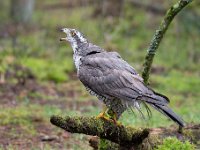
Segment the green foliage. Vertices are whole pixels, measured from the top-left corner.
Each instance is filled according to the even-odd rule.
[[[0,107],[0,125],[9,126],[7,125],[11,125],[20,126],[18,127],[23,128],[24,131],[29,133],[30,134],[35,134],[34,126],[32,125],[31,120],[33,113],[34,112],[38,112],[38,110],[37,108],[32,107],[22,106],[18,106],[20,107],[8,108],[4,109]],[[37,111],[32,111],[33,109]],[[14,130],[13,132],[15,132]]]
[[[41,58],[32,58],[34,57],[30,58],[21,59],[20,62],[22,64],[26,67],[30,68],[33,73],[38,79],[43,80],[51,80],[57,82],[61,82],[66,81],[69,79],[67,74],[68,72],[73,70],[73,66],[72,61],[70,58],[62,61],[58,60],[52,61],[54,60],[48,60]]]
[[[56,114],[61,114],[62,110],[61,112],[61,109],[57,108],[59,107],[48,105],[47,104],[44,108],[44,112],[42,112],[46,115],[45,116],[49,117]]]
[[[167,138],[163,140],[163,144],[158,146],[159,147],[154,150],[195,150],[195,146],[188,141],[184,142],[179,141],[178,139],[174,137],[173,138],[169,137],[171,138]]]
[[[35,125],[34,127],[34,122],[35,118],[37,120],[39,119],[40,122],[48,122],[49,120],[48,118],[54,114],[61,114],[61,110],[58,107],[49,105],[41,106],[37,104],[31,104],[29,99],[28,98],[25,98],[17,100],[22,103],[21,104],[21,105],[14,107],[9,107],[5,109],[0,106],[0,126],[13,126],[18,127],[23,129],[26,133],[34,135],[36,134]],[[12,133],[15,134],[15,130],[13,127]]]
[[[1,125],[14,124],[22,125],[26,124],[26,126],[29,121],[28,117],[29,118],[31,114],[28,110],[27,112],[27,109],[23,107],[19,107],[17,108],[9,108],[5,110],[2,110],[1,108],[0,118],[1,122],[0,123]]]
[[[187,73],[183,73],[179,71],[171,70],[173,71],[169,71],[163,75],[159,75],[153,76],[154,84],[156,84],[157,85],[159,90],[161,89],[166,90],[167,87],[171,87],[173,88],[169,89],[170,91],[176,93],[174,92],[185,94],[189,93],[194,95],[198,94],[200,82],[198,75]],[[176,89],[175,91],[173,90]]]

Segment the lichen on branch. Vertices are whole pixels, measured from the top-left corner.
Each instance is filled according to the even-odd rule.
[[[111,143],[112,142],[117,143],[120,148],[125,150],[128,149],[138,149],[143,150],[150,149],[154,149],[157,145],[162,144],[162,140],[168,137],[169,137],[173,136],[182,141],[190,141],[191,143],[195,143],[199,148],[200,137],[200,124],[193,125],[193,124],[187,126],[183,129],[182,133],[179,133],[176,127],[172,126],[168,128],[162,128],[142,129],[138,129],[131,127],[127,127],[120,125],[118,125],[110,121],[102,119],[96,119],[96,117],[88,117],[78,116],[72,117],[68,116],[64,117],[56,116],[52,116],[50,120],[52,124],[65,130],[72,133],[81,133],[89,135],[97,136],[102,139],[101,142],[106,139],[103,144],[101,143],[100,146],[94,144],[93,146],[98,148],[103,149],[102,144],[106,147],[110,147],[108,146],[113,143]],[[114,144],[110,146],[118,146]],[[108,143],[105,141],[112,141]],[[105,143],[108,145],[106,146]],[[98,144],[98,142],[95,143]]]

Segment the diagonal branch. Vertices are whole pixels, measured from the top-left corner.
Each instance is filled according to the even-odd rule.
[[[158,29],[155,33],[147,50],[147,54],[145,58],[144,68],[143,71],[142,76],[144,80],[145,83],[148,84],[148,81],[151,68],[154,57],[155,54],[162,39],[170,24],[175,16],[187,5],[191,2],[193,1],[191,0],[180,0],[180,1],[172,6],[167,12]]]
[[[139,150],[154,149],[157,145],[162,144],[162,140],[168,137],[174,136],[175,137],[182,141],[188,141],[188,140],[192,143],[196,143],[198,148],[199,148],[200,145],[198,143],[200,142],[199,138],[200,132],[200,124],[194,124],[188,125],[183,129],[182,134],[178,132],[176,127],[172,126],[167,128],[163,128],[141,129],[137,129],[130,127],[126,127],[121,125],[117,125],[107,120],[101,119],[96,119],[96,117],[83,117],[79,116],[72,117],[68,116],[64,117],[56,116],[52,116],[50,120],[52,124],[65,130],[72,133],[81,133],[89,135],[96,135],[102,139],[106,139],[115,143],[120,144],[118,145],[114,145],[109,149],[114,149],[113,146],[126,150],[135,149],[135,150]],[[92,139],[93,141],[94,139],[93,147],[99,147],[102,145],[98,145],[98,142],[96,138]],[[111,143],[106,143],[109,144]]]
[[[52,124],[53,124],[69,132],[74,133],[83,133],[89,135],[95,135],[101,138],[109,140],[118,144],[122,146],[134,146],[132,145],[137,146],[142,143],[143,140],[147,137],[149,133],[148,129],[137,129],[130,127],[126,127],[122,125],[117,125],[114,123],[110,121],[103,119],[96,119],[96,117],[79,117],[77,116],[73,117],[67,116],[64,118],[57,116],[52,116],[50,120]]]

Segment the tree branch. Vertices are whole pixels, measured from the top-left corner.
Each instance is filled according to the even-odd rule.
[[[148,129],[143,129],[145,130],[140,129],[136,129],[131,127],[126,127],[122,125],[117,125],[114,123],[110,121],[103,119],[96,119],[96,117],[81,117],[75,116],[73,117],[67,116],[64,118],[57,116],[52,116],[50,120],[52,124],[53,124],[69,132],[74,133],[81,133],[89,135],[97,136],[101,138],[106,139],[125,147],[130,146],[128,147],[132,146],[136,147],[140,144],[141,144],[143,140],[147,137],[149,133]]]
[[[183,141],[189,140],[192,143],[197,143],[197,147],[198,145],[200,134],[200,124],[193,125],[189,125],[183,129],[182,133],[179,133],[176,127],[172,126],[168,128],[163,128],[141,129],[137,129],[130,127],[126,127],[122,125],[117,125],[110,121],[102,119],[96,119],[96,117],[79,117],[77,116],[73,117],[67,116],[63,118],[59,116],[52,116],[50,120],[52,124],[53,124],[69,132],[74,133],[81,133],[89,135],[97,136],[100,138],[106,139],[115,143],[120,144],[118,145],[112,145],[112,147],[114,146],[123,149],[138,149],[142,150],[151,149],[155,148],[157,145],[162,144],[162,139],[169,137],[174,136]],[[93,142],[93,147],[98,147],[98,139],[94,138],[92,139],[94,140],[89,142]]]
[[[152,63],[154,58],[154,56],[159,45],[162,40],[162,39],[170,24],[174,17],[187,5],[191,2],[193,1],[191,0],[180,0],[180,1],[171,7],[167,12],[158,29],[155,33],[147,50],[147,54],[145,58],[144,68],[143,71],[142,76],[144,80],[145,83],[148,84],[149,75],[151,68]]]

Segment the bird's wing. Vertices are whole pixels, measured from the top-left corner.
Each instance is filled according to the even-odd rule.
[[[145,96],[150,97],[155,94],[154,93],[154,92],[144,85],[142,78],[138,75],[136,71],[116,53],[106,52],[102,52],[104,53],[99,53],[87,56],[81,59],[82,63],[79,69],[79,78],[84,85],[89,88],[96,93],[102,96],[109,98],[113,97],[118,98],[125,100],[131,100],[129,101],[140,99],[145,95]],[[157,100],[152,98],[150,99],[146,98],[145,101],[151,101],[151,103],[162,103]]]

